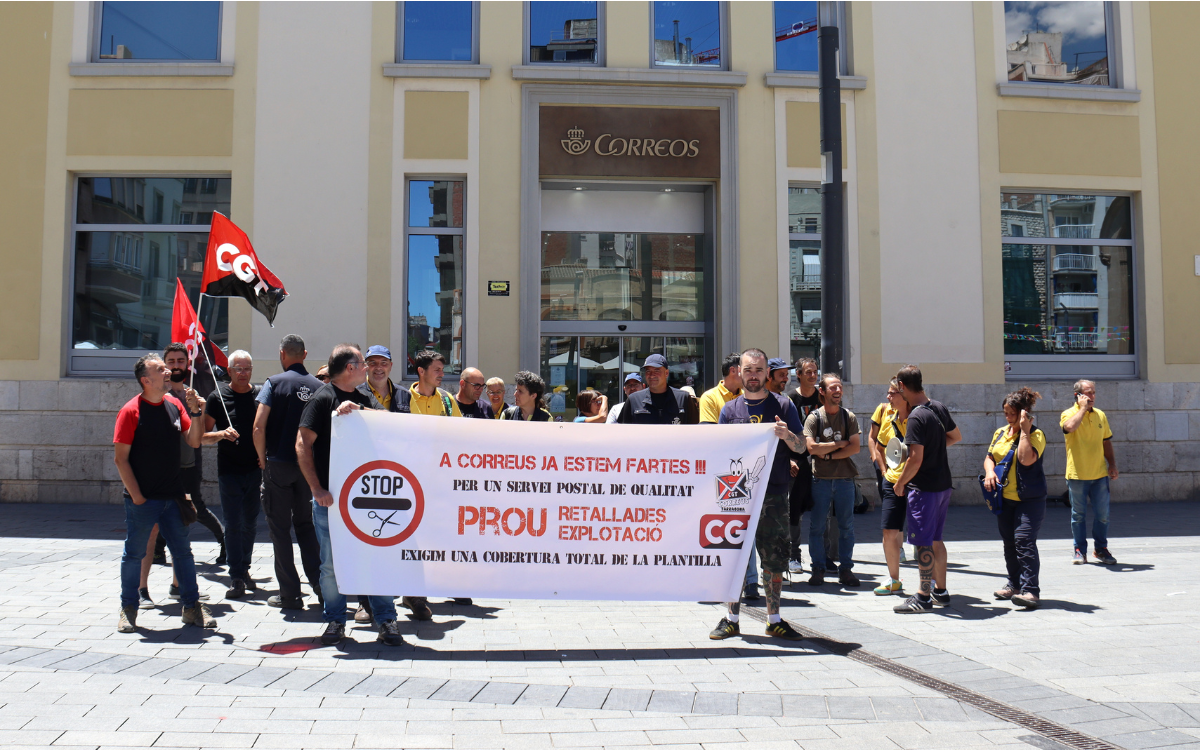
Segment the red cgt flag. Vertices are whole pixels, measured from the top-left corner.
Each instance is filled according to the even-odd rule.
[[[247,236],[224,215],[214,212],[212,220],[200,292],[211,297],[243,297],[272,324],[279,304],[288,295],[282,283],[258,258]]]
[[[177,278],[172,320],[172,341],[183,343],[186,347],[189,360],[189,370],[195,375],[191,379],[197,391],[205,397],[215,389],[216,381],[208,362],[227,369],[227,359],[225,354],[208,340],[205,330],[189,300],[181,281]],[[206,347],[208,360],[201,353],[200,346]]]

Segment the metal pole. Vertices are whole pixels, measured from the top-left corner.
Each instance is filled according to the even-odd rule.
[[[838,63],[839,31],[833,20],[822,16],[818,39],[819,63],[820,136],[823,168],[821,245],[820,254],[822,280],[821,325],[821,372],[839,372],[845,378],[844,332],[845,306],[844,196],[843,192],[840,87]],[[822,8],[833,4],[821,3]]]

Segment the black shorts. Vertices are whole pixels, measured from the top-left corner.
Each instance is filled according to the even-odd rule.
[[[881,484],[882,492],[882,498],[881,529],[904,531],[907,510],[907,497],[897,497],[893,490],[893,483],[883,479]]]

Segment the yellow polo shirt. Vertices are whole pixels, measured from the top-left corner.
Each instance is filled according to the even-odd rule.
[[[1103,478],[1108,475],[1108,464],[1104,457],[1103,442],[1114,437],[1105,415],[1100,409],[1093,408],[1090,414],[1086,415],[1074,432],[1065,434],[1066,454],[1067,458],[1065,479],[1092,480]],[[1061,413],[1060,426],[1079,412],[1079,405],[1075,404]]]
[[[872,422],[879,425],[879,430],[877,436],[877,442],[885,448],[893,436],[903,441],[906,433],[907,419],[894,419],[896,412],[889,404],[885,403],[879,406],[872,417]],[[894,484],[904,470],[904,462],[893,468],[889,468],[884,472],[884,476],[887,481]],[[897,424],[899,428],[899,433],[894,429]]]
[[[704,392],[699,399],[700,416],[699,421],[703,423],[717,423],[723,406],[734,399],[740,394],[740,390],[736,392],[732,392],[725,387],[721,380],[715,387]]]
[[[431,396],[424,396],[419,393],[416,382],[410,388],[410,409],[412,414],[462,417],[455,398],[439,388],[435,390],[435,394]],[[443,397],[449,401],[451,413],[447,416]]]
[[[1005,457],[1019,434],[1009,434],[1010,430],[1009,425],[1004,425],[996,430],[993,436],[990,454],[994,463],[998,465]],[[1003,477],[998,477],[1002,481],[1008,481],[1002,492],[1003,498],[1014,501],[1020,501],[1015,471],[1018,459],[1014,452],[1013,460],[1008,469],[1007,480]],[[1031,430],[1030,443],[1039,457],[1044,454],[1046,443],[1046,438],[1043,432],[1035,427]]]
[[[383,409],[389,411],[392,403],[392,396],[393,386],[389,380],[386,394],[379,394],[368,379],[367,383],[370,390]]]

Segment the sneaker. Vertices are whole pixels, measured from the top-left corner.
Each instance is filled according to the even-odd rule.
[[[899,563],[903,564],[908,562],[904,547],[903,543],[900,548],[899,559]]]
[[[406,596],[401,598],[401,604],[412,612],[413,618],[419,621],[428,621],[432,619],[432,612],[425,597],[410,597]]]
[[[743,591],[743,598],[750,601],[754,601],[759,599],[760,595],[758,587],[756,583],[751,582],[745,584]]]
[[[225,594],[225,599],[237,599],[243,597],[247,592],[247,587],[245,581],[239,578],[233,578],[229,588]]]
[[[139,588],[139,603],[138,608],[144,610],[154,609],[155,605],[148,592],[148,588]]]
[[[221,541],[219,554],[215,561],[214,565],[222,566],[227,563],[227,555],[225,543]]]
[[[197,602],[196,606],[189,608],[184,608],[182,614],[182,620],[184,624],[193,624],[199,627],[206,628],[216,628],[216,622],[207,606],[203,603]]]
[[[300,610],[305,608],[304,602],[302,597],[285,597],[278,595],[273,595],[267,599],[268,606],[284,609],[296,609]]]
[[[996,600],[1010,600],[1018,593],[1015,587],[1010,584],[1008,584],[993,593]]]
[[[169,598],[173,600],[180,600],[181,598],[178,585],[172,584],[169,588]],[[209,601],[210,597],[207,593],[199,592],[198,595],[198,599],[202,601]]]
[[[803,574],[803,567],[801,561],[798,559],[791,559],[788,564],[788,573],[795,575]]]
[[[362,624],[370,624],[373,619],[372,612],[368,604],[364,602],[360,602],[359,605],[354,614],[354,622]]]
[[[1093,552],[1093,557],[1100,563],[1106,565],[1113,565],[1117,564],[1116,559],[1111,555],[1106,547],[1105,549],[1095,549]]]
[[[723,617],[715,628],[710,633],[709,638],[715,640],[721,640],[740,635],[740,630],[739,623],[729,621],[727,618]]]
[[[454,604],[461,606],[473,606],[473,598],[453,598],[452,600]]]
[[[896,613],[924,613],[932,611],[932,600],[914,594],[906,599],[903,603],[897,605],[892,609]]]
[[[382,642],[389,646],[402,646],[405,642],[399,629],[399,623],[394,619],[381,622],[379,626],[377,641]]]
[[[824,583],[825,570],[822,568],[813,567],[811,571],[810,579],[806,582],[811,586],[822,586]]]
[[[345,624],[340,622],[328,622],[320,638],[322,645],[335,645],[345,638]]]
[[[848,567],[843,567],[839,573],[838,581],[842,585],[848,587],[860,587],[860,581]]]
[[[138,609],[132,606],[120,608],[119,621],[117,631],[121,633],[132,633],[136,631],[136,621]]]
[[[1040,603],[1039,597],[1035,594],[1026,592],[1026,593],[1015,594],[1011,598],[1012,603],[1022,608],[1031,610],[1037,608]]]
[[[1073,564],[1077,565],[1086,564],[1086,557],[1085,553],[1081,550],[1077,548],[1074,552],[1073,560]]]
[[[768,624],[765,631],[767,635],[788,640],[800,640],[804,637],[792,628],[786,621],[781,620],[780,622]]]
[[[879,586],[874,589],[874,594],[880,596],[898,594],[902,591],[903,585],[899,579],[889,579],[888,581]]]
[[[947,590],[934,588],[931,593],[932,602],[940,606],[950,606],[951,598]]]

